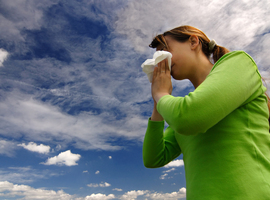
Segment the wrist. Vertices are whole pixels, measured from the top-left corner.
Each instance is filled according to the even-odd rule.
[[[157,105],[158,102],[163,96],[170,95],[169,93],[160,93],[156,95],[155,96],[154,98]]]

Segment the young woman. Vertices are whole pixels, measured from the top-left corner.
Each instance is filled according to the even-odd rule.
[[[230,52],[226,48],[216,45],[214,41],[210,41],[202,31],[190,26],[180,26],[155,37],[150,46],[159,50],[169,51],[172,55],[171,73],[166,60],[155,67],[152,84],[152,95],[154,102],[153,114],[149,120],[143,146],[143,155],[144,165],[149,168],[162,167],[183,153],[186,177],[187,200],[226,200],[230,199],[245,200],[265,200],[270,199],[270,145],[268,100],[265,94],[266,89],[263,85],[257,66],[251,57],[243,51],[236,51]],[[183,97],[175,97],[171,96],[172,89],[171,76],[176,80],[189,79],[195,87],[194,91]],[[164,119],[169,125],[164,133]],[[214,61],[214,65],[209,61],[211,53]]]

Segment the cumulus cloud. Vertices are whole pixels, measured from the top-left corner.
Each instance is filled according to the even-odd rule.
[[[37,145],[37,144],[33,142],[30,142],[26,145],[25,143],[19,144],[17,145],[20,146],[30,151],[37,152],[43,154],[48,154],[50,151],[50,146],[44,145],[43,144]]]
[[[57,156],[52,157],[47,159],[48,160],[44,163],[40,163],[42,164],[47,165],[62,165],[71,166],[78,165],[77,161],[80,159],[81,155],[77,154],[72,154],[70,150],[66,150],[68,151],[62,152]]]
[[[115,195],[113,194],[106,195],[104,194],[99,193],[97,194],[92,194],[88,196],[85,197],[85,200],[104,200],[115,199]]]
[[[62,190],[55,191],[53,190],[49,190],[42,188],[43,189],[38,188],[38,189],[31,187],[27,185],[14,184],[8,181],[0,181],[0,196],[5,197],[9,197],[11,196],[16,198],[31,199],[37,199],[60,200],[58,199],[67,200],[103,200],[116,199],[127,200],[136,199],[139,197],[146,199],[160,200],[167,199],[185,199],[186,194],[186,190],[184,187],[180,189],[177,192],[167,193],[150,192],[149,190],[135,190],[129,191],[122,195],[109,194],[109,195],[104,194],[100,193],[95,194],[95,193],[84,197],[80,197],[73,195],[67,193]],[[123,191],[120,189],[113,189],[117,191]]]
[[[107,157],[110,159],[112,159],[112,156]]]
[[[0,48],[0,67],[4,66],[3,65],[3,63],[7,58],[9,54],[8,52],[3,49]]]
[[[136,190],[138,191],[133,190],[133,191],[126,192],[120,199],[124,200],[137,199],[138,196],[141,196],[146,194],[150,192],[147,190]]]
[[[179,167],[184,166],[184,163],[182,159],[179,159],[177,160],[172,161],[163,167],[167,168],[174,167]]]
[[[112,185],[106,182],[105,183],[101,182],[100,184],[96,184],[92,183],[91,184],[87,184],[88,187],[95,187],[93,188],[98,187],[109,187]]]
[[[161,200],[165,199],[168,200],[181,199],[185,199],[186,195],[186,188],[183,187],[178,190],[180,191],[169,193],[150,193],[145,196],[149,197],[150,199]]]
[[[99,174],[100,172],[101,171],[96,171],[95,174]]]
[[[24,199],[42,199],[55,200],[60,199],[67,200],[74,199],[74,196],[70,195],[66,193],[62,190],[54,191],[55,190],[36,189],[31,187],[27,185],[20,185],[11,183],[7,181],[4,181],[0,182],[0,195],[3,197],[9,197],[11,196],[22,197],[23,195]]]

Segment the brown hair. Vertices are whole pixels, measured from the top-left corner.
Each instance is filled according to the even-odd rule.
[[[165,32],[154,37],[154,38],[149,46],[149,47],[154,48],[161,44],[168,49],[168,47],[167,43],[165,39],[165,36],[169,36],[177,41],[182,42],[184,42],[188,40],[191,35],[196,35],[199,39],[202,46],[202,50],[208,59],[210,59],[211,54],[213,54],[213,59],[214,63],[218,61],[225,54],[230,52],[227,48],[217,45],[212,49],[212,51],[209,50],[209,44],[210,40],[206,35],[205,33],[200,30],[196,28],[191,26],[185,25],[186,26],[181,26]],[[268,104],[267,102],[269,112],[270,114],[270,100],[269,96],[265,93],[266,96],[268,100]],[[270,117],[269,120],[269,126],[270,124]]]
[[[196,35],[199,39],[202,46],[202,50],[205,55],[206,55],[209,60],[210,58],[211,53],[213,53],[213,57],[214,63],[225,54],[231,51],[229,51],[229,50],[224,47],[217,45],[216,44],[212,51],[209,50],[209,45],[210,39],[200,30],[194,27],[185,25],[187,26],[181,26],[165,32],[162,34],[157,35],[153,40],[149,46],[152,48],[156,48],[159,44],[161,44],[168,48],[167,43],[164,37],[165,36],[169,36],[176,40],[176,41],[183,42],[187,41],[191,35]]]

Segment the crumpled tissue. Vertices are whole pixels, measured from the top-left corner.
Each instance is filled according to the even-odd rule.
[[[153,75],[154,68],[156,67],[158,63],[167,58],[168,60],[168,65],[171,72],[171,62],[172,54],[170,52],[164,51],[156,51],[153,56],[153,59],[148,59],[141,65],[143,72],[145,72],[147,75],[150,83],[152,83]]]

